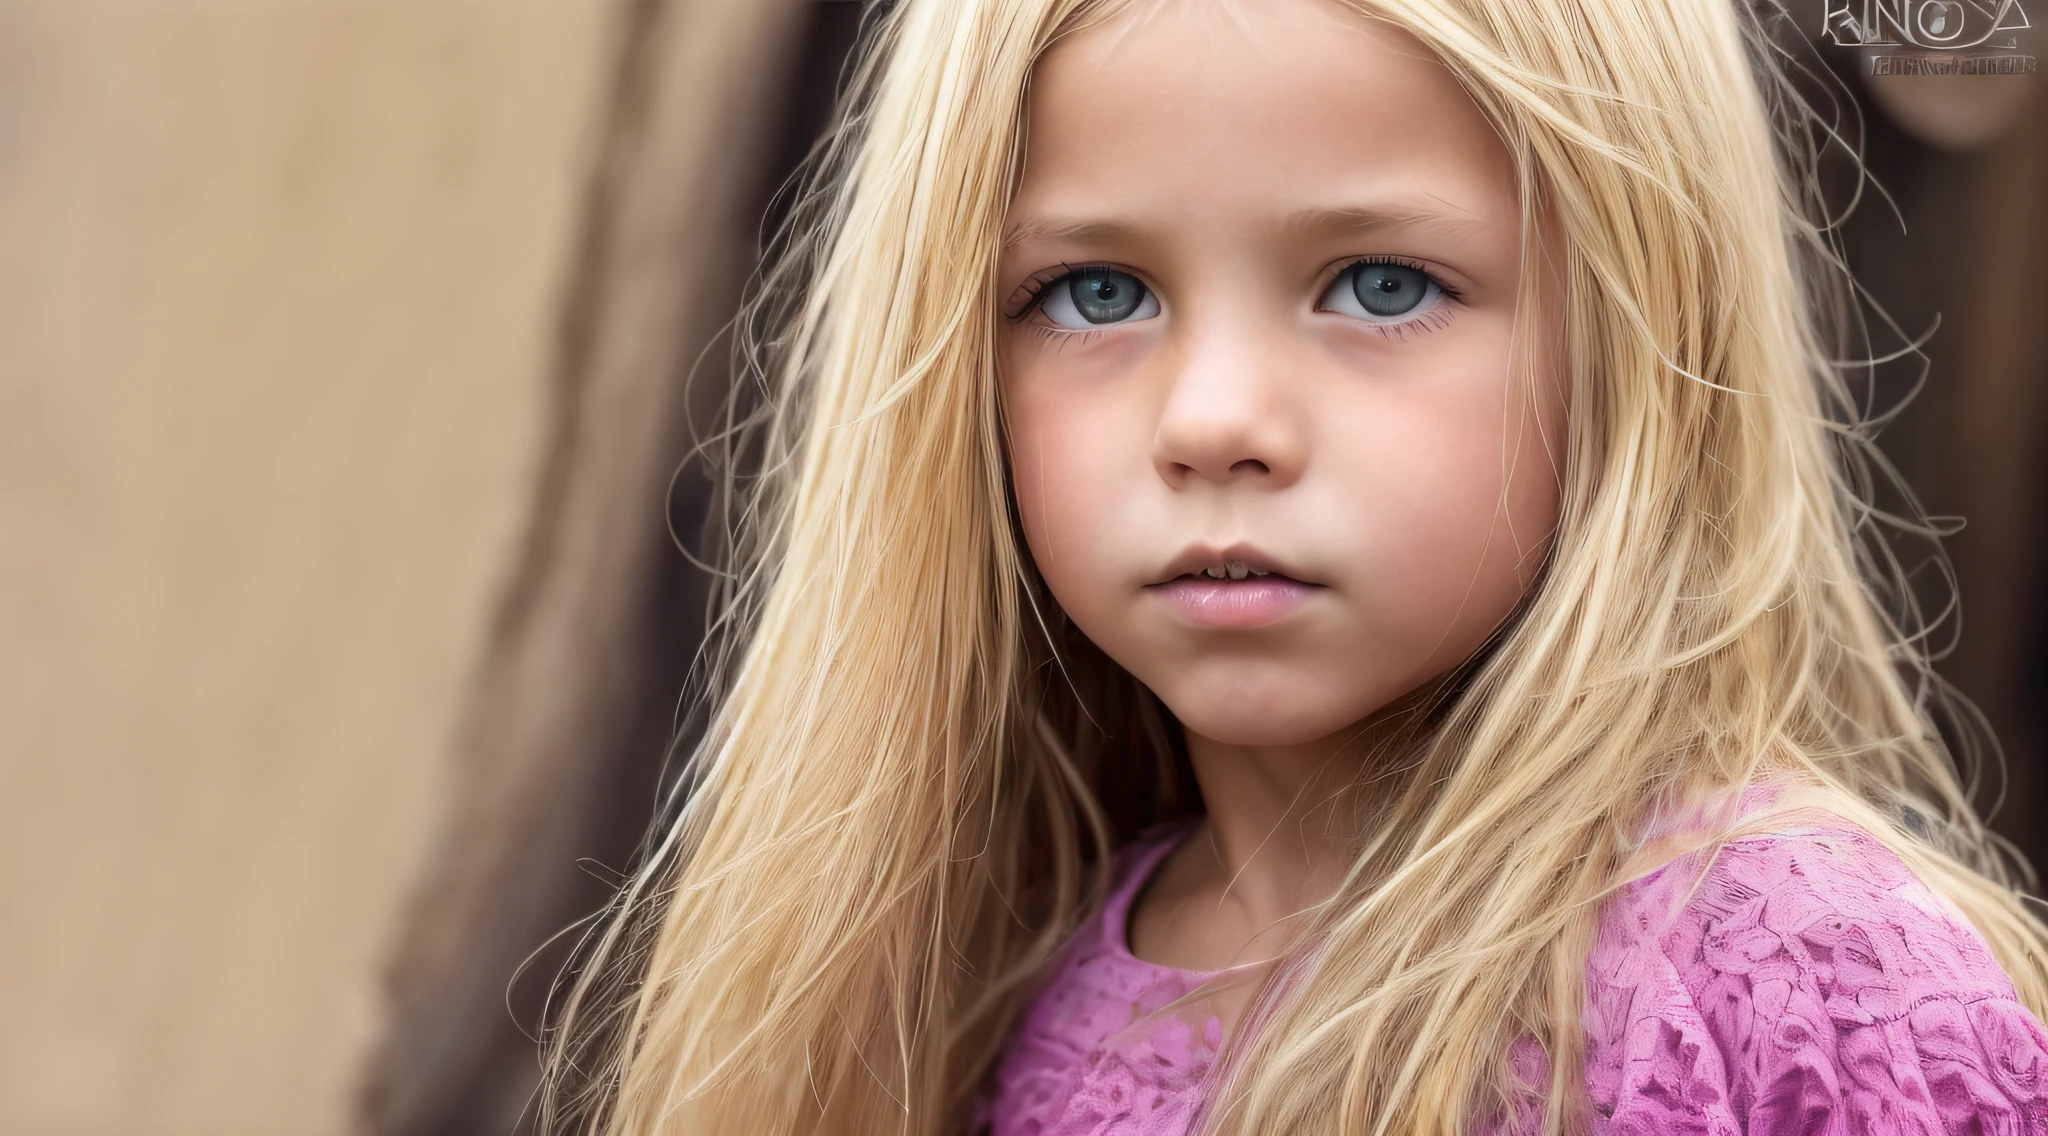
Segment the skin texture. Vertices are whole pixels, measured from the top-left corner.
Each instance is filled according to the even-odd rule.
[[[1331,893],[1346,867],[1345,787],[1357,785],[1389,705],[1437,680],[1480,647],[1530,587],[1557,518],[1566,407],[1547,348],[1531,353],[1517,327],[1525,242],[1514,169],[1505,148],[1450,74],[1416,41],[1321,0],[1139,3],[1057,45],[1034,73],[1024,174],[1007,223],[998,287],[1006,299],[1000,361],[1015,491],[1029,548],[1052,593],[1082,632],[1161,697],[1183,726],[1210,817],[1141,896],[1132,920],[1132,949],[1151,961],[1205,970],[1273,956],[1293,915]],[[1171,601],[1167,582],[1197,560],[1219,564],[1247,550],[1307,586],[1284,616],[1252,628],[1204,627]],[[1108,265],[1145,283],[1158,314],[1071,332],[1044,298],[1066,266]],[[1347,270],[1360,256],[1398,257],[1454,292],[1395,327],[1342,311]]]

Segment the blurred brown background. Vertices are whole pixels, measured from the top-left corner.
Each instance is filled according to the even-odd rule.
[[[703,582],[669,540],[700,521],[705,483],[678,468],[725,381],[719,330],[734,308],[771,195],[822,126],[861,5],[836,0],[0,0],[0,904],[0,1134],[481,1134],[513,1131],[535,1081],[532,1030],[562,951],[548,937],[597,905],[641,834],[702,617]],[[2046,858],[2048,610],[2043,608],[2048,348],[2048,96],[2039,76],[1865,81],[1847,51],[1826,47],[1806,61],[1843,79],[1864,117],[1868,163],[1896,206],[1870,197],[1843,230],[1860,277],[1909,335],[1931,332],[1927,387],[1884,437],[1932,512],[1968,519],[1948,544],[1967,607],[1945,671],[1986,710],[2006,744],[2009,773],[1999,827],[2039,859]],[[1918,374],[1908,362],[1880,372],[1878,395],[1895,400]]]

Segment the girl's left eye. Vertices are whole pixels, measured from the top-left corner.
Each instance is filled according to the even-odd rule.
[[[1074,271],[1046,286],[1040,305],[1047,319],[1055,325],[1067,330],[1084,330],[1147,319],[1159,314],[1159,305],[1155,295],[1137,278],[1127,273],[1107,268],[1091,268]]]
[[[1437,281],[1421,269],[1402,263],[1378,261],[1362,261],[1345,268],[1332,283],[1318,304],[1319,309],[1336,312],[1384,325],[1401,324],[1428,313],[1442,302],[1445,291]]]

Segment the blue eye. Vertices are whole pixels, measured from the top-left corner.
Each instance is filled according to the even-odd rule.
[[[1045,289],[1041,306],[1048,320],[1062,328],[1080,330],[1150,318],[1160,313],[1157,299],[1143,283],[1130,274],[1110,269],[1091,268],[1077,271],[1055,281]]]
[[[1427,311],[1440,301],[1443,289],[1426,272],[1408,265],[1388,262],[1365,261],[1346,268],[1332,283],[1318,307],[1378,323],[1398,323]]]

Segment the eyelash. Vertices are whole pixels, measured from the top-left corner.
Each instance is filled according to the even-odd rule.
[[[1029,276],[1012,295],[1011,304],[1015,309],[1006,316],[1013,321],[1022,321],[1040,306],[1048,289],[1072,276],[1089,271],[1123,271],[1116,266],[1105,263],[1087,263],[1073,265],[1063,262],[1055,267],[1042,270]],[[1023,298],[1019,301],[1019,292]]]
[[[1010,321],[1021,323],[1041,306],[1047,290],[1074,275],[1097,270],[1125,271],[1116,265],[1105,263],[1086,263],[1075,265],[1063,262],[1057,266],[1034,273],[1020,285],[1011,302],[1013,310],[1005,315]],[[1370,254],[1346,261],[1322,288],[1324,293],[1347,273],[1363,265],[1386,264],[1407,267],[1426,276],[1448,302],[1461,302],[1462,294],[1418,261],[1396,256]],[[1445,304],[1438,304],[1422,315],[1396,323],[1387,324],[1357,320],[1373,332],[1395,340],[1440,329],[1448,324],[1452,315]],[[1084,331],[1030,324],[1029,330],[1046,338],[1069,344],[1084,344],[1114,331],[1113,327]]]
[[[1084,330],[1067,328],[1041,323],[1030,323],[1023,326],[1028,333],[1051,342],[1061,347],[1086,345],[1114,332],[1114,326]]]
[[[1058,266],[1042,270],[1027,278],[1012,295],[1011,305],[1014,309],[1005,318],[1022,325],[1029,333],[1054,343],[1058,347],[1081,346],[1095,341],[1115,331],[1115,326],[1086,330],[1064,328],[1042,323],[1026,323],[1027,318],[1040,307],[1048,290],[1071,277],[1085,272],[1102,270],[1125,271],[1113,264],[1096,262],[1073,264],[1062,262]],[[1018,292],[1023,294],[1022,302],[1018,301]]]

